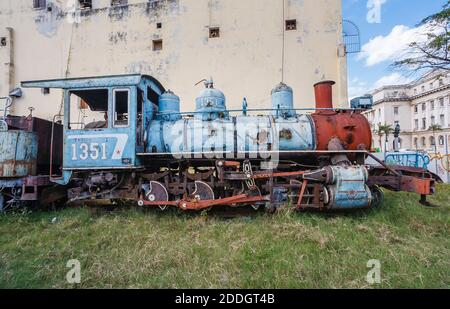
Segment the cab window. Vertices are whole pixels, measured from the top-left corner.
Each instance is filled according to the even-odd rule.
[[[113,94],[113,106],[114,116],[113,123],[114,127],[127,127],[129,124],[129,109],[130,93],[129,89],[114,89]]]
[[[85,130],[107,128],[108,126],[108,89],[90,89],[86,90],[75,90],[69,91],[69,120],[68,129],[75,130]]]

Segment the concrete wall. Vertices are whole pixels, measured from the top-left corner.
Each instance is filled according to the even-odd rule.
[[[144,0],[129,0],[127,6],[111,8],[109,0],[93,0],[93,9],[81,11],[79,23],[71,23],[67,5],[76,0],[51,0],[52,11],[32,9],[33,0],[1,0],[0,5],[0,37],[6,37],[7,45],[0,47],[0,92],[0,97],[24,80],[105,75],[131,73],[144,73],[156,77],[165,87],[174,91],[181,97],[183,111],[194,110],[194,100],[202,86],[194,86],[200,79],[214,77],[216,87],[225,92],[229,109],[241,109],[242,97],[247,97],[249,108],[270,108],[270,90],[282,80],[283,36],[285,37],[284,80],[294,89],[296,108],[312,107],[314,101],[313,84],[324,79],[331,79],[337,81],[334,98],[337,106],[347,106],[347,68],[342,46],[341,1],[335,0],[170,0],[156,1],[156,6]],[[26,89],[23,98],[16,100],[12,112],[18,115],[28,115],[28,107],[35,107],[34,115],[49,119],[58,112],[62,97],[59,91],[52,90],[50,94],[44,95],[40,90]],[[284,19],[297,19],[297,30],[284,31]],[[220,26],[220,38],[209,38],[209,27]],[[163,39],[163,51],[153,51],[153,40]],[[157,23],[162,23],[162,28],[157,30]]]

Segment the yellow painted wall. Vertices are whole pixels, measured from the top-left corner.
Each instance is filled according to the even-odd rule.
[[[0,96],[7,94],[8,90],[25,80],[135,73],[142,73],[154,76],[168,89],[172,90],[181,97],[183,111],[194,110],[194,99],[203,86],[193,86],[200,80],[212,76],[216,86],[226,94],[228,109],[240,109],[243,97],[247,98],[250,108],[270,108],[270,90],[282,80],[283,36],[285,36],[284,81],[294,89],[296,108],[313,107],[314,97],[313,84],[324,79],[337,80],[334,97],[336,105],[347,106],[347,71],[345,57],[342,52],[341,0],[169,0],[157,1],[157,7],[153,7],[143,0],[128,0],[129,6],[110,8],[110,0],[93,0],[93,9],[81,12],[80,23],[70,23],[67,13],[67,0],[52,0],[52,12],[32,9],[32,0],[1,0],[0,5],[0,38],[8,35],[7,27],[12,28],[13,65],[6,65],[9,46],[0,46]],[[13,113],[19,115],[27,115],[29,106],[37,107],[34,115],[49,119],[58,112],[61,96],[59,91],[52,90],[50,95],[43,95],[39,89],[24,89],[24,97],[15,101]],[[285,19],[297,19],[297,31],[284,31],[283,7]],[[209,26],[220,26],[220,38],[209,39]],[[154,39],[163,39],[163,51],[152,51]],[[162,29],[157,29],[156,22],[162,22]],[[11,80],[8,86],[8,76]]]

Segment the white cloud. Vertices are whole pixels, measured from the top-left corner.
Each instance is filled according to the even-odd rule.
[[[349,82],[348,93],[350,99],[352,99],[356,97],[361,96],[368,93],[371,89],[369,85],[365,82],[358,79],[359,78],[354,78]]]
[[[393,73],[382,77],[372,84],[369,84],[365,82],[360,80],[359,78],[355,78],[350,81],[348,90],[349,94],[349,98],[350,100],[356,97],[362,96],[371,92],[376,89],[384,86],[393,85],[400,85],[410,83],[413,79],[404,76],[398,73]]]
[[[392,74],[384,76],[375,82],[374,87],[374,89],[389,85],[399,85],[406,84],[412,81],[411,79],[404,76],[398,73],[392,73]]]
[[[378,36],[372,39],[367,43],[362,46],[362,51],[357,58],[360,60],[364,59],[366,66],[372,66],[387,61],[393,61],[401,59],[405,57],[407,53],[407,49],[410,43],[415,42],[422,42],[427,39],[426,33],[428,25],[424,25],[416,28],[411,28],[404,25],[396,25],[388,35],[384,36]]]

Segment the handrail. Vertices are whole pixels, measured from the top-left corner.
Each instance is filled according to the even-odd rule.
[[[50,153],[50,168],[49,173],[50,179],[51,181],[55,179],[61,178],[62,177],[54,178],[53,175],[53,153],[54,135],[54,129],[56,118],[61,118],[64,116],[60,114],[58,114],[53,117],[51,134]]]
[[[316,111],[351,111],[358,112],[365,111],[365,109],[340,108],[280,108],[278,109],[245,109],[225,110],[221,111],[201,112],[180,112],[160,113],[156,113],[157,116],[176,115],[183,115],[204,114],[221,112],[225,113],[246,112],[259,112],[264,111],[268,112],[275,111]]]

